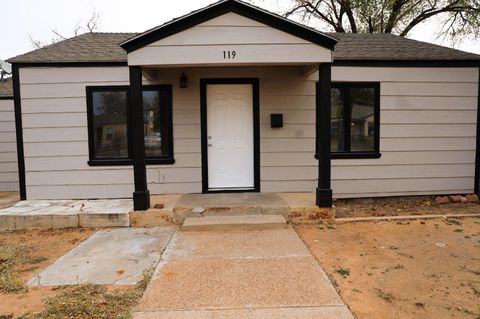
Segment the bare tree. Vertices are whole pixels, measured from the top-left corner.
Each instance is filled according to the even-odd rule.
[[[79,20],[75,27],[73,33],[75,37],[83,33],[89,32],[92,33],[98,30],[101,14],[94,9],[90,17],[86,20]],[[29,34],[30,41],[33,47],[37,49],[45,46],[51,44],[67,39],[68,37],[61,33],[56,29],[52,29],[53,36],[49,43],[45,43],[35,39]]]
[[[294,4],[285,14],[286,18],[294,16],[307,23],[313,19],[327,25],[336,32],[391,33],[406,37],[414,27],[428,20],[436,18],[440,23],[439,35],[448,36],[454,39],[469,36],[476,38],[480,37],[480,0],[293,0]]]

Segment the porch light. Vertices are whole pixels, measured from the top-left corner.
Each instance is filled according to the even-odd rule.
[[[185,73],[182,73],[182,74],[179,81],[180,81],[180,88],[187,88],[188,80],[187,75],[186,77]]]

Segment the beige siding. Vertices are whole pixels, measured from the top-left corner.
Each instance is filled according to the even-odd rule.
[[[86,85],[128,85],[128,67],[112,67],[110,68],[37,68],[21,69],[20,77],[21,81],[22,112],[24,131],[27,196],[30,199],[53,198],[113,198],[130,197],[133,191],[133,173],[131,167],[88,167],[88,141],[86,107]],[[174,144],[176,164],[161,166],[149,166],[147,170],[149,188],[152,194],[183,192],[201,192],[200,146],[199,141],[200,128],[198,96],[178,95],[175,87],[174,125]],[[175,73],[162,82],[174,84],[178,82],[179,74]]]
[[[472,192],[474,188],[478,78],[478,68],[376,68],[334,67],[332,73],[333,81],[381,81],[381,109],[380,150],[383,156],[379,159],[349,160],[333,160],[332,175],[335,197],[388,196],[399,195],[458,193]]]
[[[18,191],[19,187],[18,180],[18,167],[17,163],[16,140],[14,105],[13,99],[0,99],[0,191]]]
[[[330,62],[333,57],[330,50],[287,33],[233,13],[229,13],[198,25],[155,42],[129,53],[128,58],[129,65],[178,65],[218,65],[273,64],[309,63]],[[235,58],[224,58],[224,51],[236,51]]]
[[[478,73],[476,69],[444,69],[370,68],[334,67],[332,72],[334,81],[381,81],[381,159],[367,159],[333,160],[333,189],[336,197],[348,197],[459,193],[472,192],[474,178]],[[159,69],[157,77],[152,83],[173,84],[174,155],[175,165],[148,166],[147,172],[150,193],[201,192],[200,101],[199,78],[228,77],[258,77],[260,81],[261,191],[314,191],[316,184],[317,162],[314,158],[315,128],[315,81],[319,75],[303,76],[299,66],[265,67]],[[128,85],[128,68],[122,67],[111,68],[83,68],[21,69],[27,196],[31,198],[97,198],[130,197],[133,190],[132,167],[89,167],[85,85]],[[270,113],[284,113],[284,128],[270,129],[269,118]],[[190,81],[187,89],[178,88],[178,80],[183,71]],[[0,145],[15,152],[15,142],[1,144],[4,137],[0,132]],[[212,25],[226,23],[221,20],[208,22]],[[0,160],[10,157],[0,153]]]

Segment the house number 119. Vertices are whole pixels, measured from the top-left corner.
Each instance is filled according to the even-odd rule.
[[[236,55],[236,51],[223,51],[223,58],[226,59],[235,59]]]

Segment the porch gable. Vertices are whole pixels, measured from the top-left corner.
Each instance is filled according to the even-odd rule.
[[[317,64],[326,62],[331,63],[333,59],[333,50],[336,40],[324,34],[263,10],[237,0],[224,0],[206,8],[180,18],[139,35],[121,44],[128,54],[128,65],[135,66],[212,66],[270,64]]]

